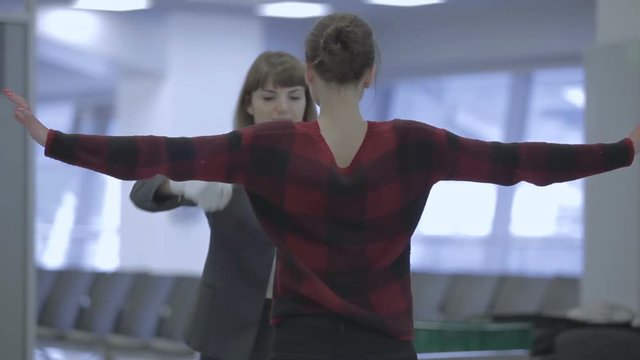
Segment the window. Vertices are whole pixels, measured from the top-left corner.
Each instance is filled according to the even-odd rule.
[[[113,178],[45,158],[42,150],[38,145],[35,151],[35,257],[37,266],[48,268],[87,268],[101,270],[113,270],[119,266],[119,245],[120,241],[118,231],[120,215],[120,182]],[[39,117],[46,118],[49,126],[67,132],[83,132],[99,134],[106,134],[108,126],[111,122],[109,106],[99,105],[90,105],[80,106],[71,100],[41,101],[36,111]]]
[[[575,181],[541,188],[525,183],[510,187],[464,182],[440,182],[434,186],[412,242],[412,266],[416,269],[440,271],[490,271],[528,273],[553,273],[576,274],[581,273],[581,262],[583,231],[583,181]],[[398,80],[392,87],[388,117],[421,120],[463,136],[486,140],[509,141],[538,141],[572,143],[584,142],[583,117],[584,96],[582,69],[574,67],[561,68],[506,71],[438,76]]]
[[[584,94],[581,88],[583,81],[581,72],[577,69],[535,71],[532,87],[530,110],[526,120],[525,141],[539,141],[569,143],[584,143],[583,117]],[[539,188],[529,184],[517,184],[511,214],[510,231],[514,236],[542,238],[552,236],[567,239],[581,240],[582,235],[583,180],[551,185],[545,188]]]

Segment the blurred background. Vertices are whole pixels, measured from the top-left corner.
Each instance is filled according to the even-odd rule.
[[[133,11],[85,10],[69,1],[39,1],[36,19],[35,97],[37,113],[53,127],[64,131],[112,134],[202,135],[230,131],[233,109],[243,76],[256,55],[265,50],[287,50],[302,59],[304,37],[317,18],[287,9],[291,17],[260,16],[257,0],[159,0],[140,5],[145,8]],[[594,41],[594,1],[581,0],[454,0],[429,6],[407,7],[378,5],[352,0],[326,1],[327,11],[356,13],[368,20],[374,29],[381,55],[377,81],[361,104],[366,117],[373,120],[404,118],[421,120],[468,137],[502,141],[538,140],[577,143],[584,142],[584,79],[580,54]],[[492,185],[451,182],[436,185],[413,240],[412,267],[421,270],[580,274],[583,233],[583,182],[578,181],[539,189],[526,183],[508,189]],[[162,214],[148,214],[134,208],[127,197],[132,184],[44,159],[39,150],[36,155],[35,200],[35,251],[37,264],[45,268],[78,267],[106,269],[133,268],[200,273],[208,241],[208,229],[204,215],[196,209],[182,209]]]
[[[262,50],[286,50],[303,60],[303,41],[318,17],[331,12],[354,12],[372,25],[380,52],[377,79],[360,104],[366,119],[383,121],[395,118],[417,119],[467,137],[500,141],[539,141],[573,143],[617,141],[630,131],[640,117],[640,4],[635,0],[449,0],[426,3],[376,0],[333,0],[284,4],[284,13],[265,0],[0,0],[0,84],[29,95],[37,114],[51,127],[68,132],[117,135],[142,134],[189,136],[223,133],[231,130],[236,97],[249,65]],[[510,187],[445,181],[435,185],[412,241],[411,267],[415,273],[426,273],[566,277],[580,282],[580,303],[606,300],[640,310],[640,227],[636,226],[640,207],[639,173],[636,169],[540,188],[525,183]],[[46,159],[18,127],[4,124],[0,149],[4,195],[3,238],[34,241],[0,241],[0,288],[8,290],[0,315],[11,317],[11,324],[33,324],[34,270],[134,271],[199,277],[210,238],[204,213],[194,207],[153,214],[136,209],[128,199],[133,182],[122,181]],[[0,330],[0,338],[9,345],[18,331]],[[3,113],[9,113],[10,106],[0,103]]]

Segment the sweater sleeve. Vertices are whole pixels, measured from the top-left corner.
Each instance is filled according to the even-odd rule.
[[[195,180],[216,181],[243,184],[248,151],[241,131],[233,131],[228,134],[187,138],[187,137],[135,136],[107,136],[66,134],[51,129],[48,134],[45,149],[45,155],[63,162],[95,171],[123,180],[134,180],[145,179],[155,175],[163,175],[175,181]]]
[[[420,142],[428,145],[427,150],[438,155],[432,157],[437,163],[437,180],[455,180],[492,183],[502,185],[513,185],[522,181],[541,186],[578,179],[628,166],[634,161],[634,148],[631,139],[626,139],[613,143],[579,144],[561,144],[538,142],[507,143],[483,141],[462,137],[445,130],[426,126],[422,133],[431,140]]]

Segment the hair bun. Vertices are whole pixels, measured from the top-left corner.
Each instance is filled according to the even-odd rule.
[[[305,41],[305,57],[308,63],[312,64],[315,70],[324,80],[341,84],[351,83],[360,80],[367,70],[375,64],[375,46],[371,28],[367,23],[356,15],[344,13],[337,13],[323,17],[318,21]]]
[[[327,55],[331,57],[337,56],[342,52],[347,51],[350,47],[350,42],[351,38],[350,34],[351,30],[348,25],[344,24],[337,24],[327,29],[321,41],[321,47],[323,52]]]

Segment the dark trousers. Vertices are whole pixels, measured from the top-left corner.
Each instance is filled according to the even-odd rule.
[[[359,324],[336,316],[300,316],[284,319],[276,325],[270,351],[269,360],[416,360],[417,356],[412,341],[408,340],[401,340]]]
[[[271,299],[266,299],[264,305],[252,352],[251,357],[247,360],[267,360],[270,341],[273,333],[273,329],[270,323]],[[200,356],[200,360],[226,360],[224,359],[218,359],[201,354]]]

